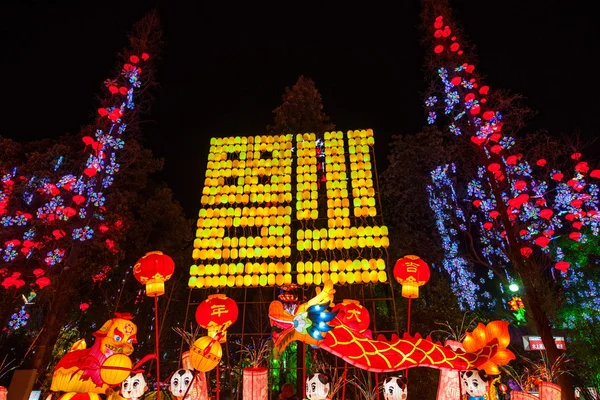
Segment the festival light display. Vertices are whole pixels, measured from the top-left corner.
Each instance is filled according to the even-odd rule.
[[[600,235],[598,168],[593,171],[580,153],[572,153],[570,168],[561,171],[545,159],[527,160],[524,155],[513,150],[516,141],[503,133],[503,114],[488,103],[491,88],[483,84],[462,49],[458,38],[443,16],[437,16],[432,27],[434,42],[432,49],[439,66],[437,73],[437,85],[425,102],[428,112],[428,121],[432,124],[443,118],[448,131],[455,135],[468,135],[474,146],[486,161],[479,167],[477,177],[468,184],[466,199],[458,198],[454,180],[456,168],[453,164],[440,166],[432,172],[432,183],[429,187],[430,205],[435,213],[445,255],[443,267],[450,275],[453,288],[459,294],[460,308],[472,310],[485,305],[494,306],[496,302],[489,292],[483,290],[483,285],[497,276],[509,282],[519,275],[518,266],[527,264],[532,254],[545,259],[554,267],[553,275],[557,278],[566,274],[572,265],[565,260],[561,247],[552,244],[561,235],[581,244],[588,240],[588,235]],[[492,266],[487,276],[476,275],[467,259],[460,254],[459,239],[470,227],[476,228],[476,239],[483,261]],[[516,250],[519,254],[509,254],[511,249]]]
[[[120,168],[118,156],[125,146],[124,135],[134,113],[136,96],[142,88],[144,76],[142,69],[150,57],[147,53],[130,55],[117,76],[104,82],[106,91],[102,97],[101,106],[97,111],[97,118],[90,135],[82,137],[82,150],[88,153],[87,160],[82,165],[67,169],[64,156],[58,156],[53,162],[51,175],[42,176],[26,173],[26,167],[0,170],[0,273],[0,286],[6,290],[35,293],[51,285],[72,250],[84,247],[95,237],[110,254],[119,252],[110,234],[111,229],[117,230],[121,222],[106,219],[106,196]],[[26,324],[30,315],[24,307],[17,308],[6,328],[12,330],[17,330]],[[32,260],[40,260],[30,272],[21,267]],[[14,270],[18,264],[19,272]]]
[[[347,305],[338,305],[336,312],[329,308],[335,292],[331,281],[327,281],[321,291],[307,302],[299,305],[293,313],[285,310],[281,301],[277,300],[270,304],[269,313],[274,344],[274,352],[277,357],[292,341],[301,341],[307,344],[318,347],[343,359],[350,364],[365,370],[377,372],[395,372],[406,368],[419,367],[443,368],[458,370],[481,369],[492,375],[500,374],[498,367],[506,364],[516,356],[506,347],[510,344],[510,336],[508,332],[508,321],[493,321],[486,325],[479,324],[472,333],[468,331],[462,344],[465,350],[454,350],[419,335],[411,336],[405,333],[401,339],[395,335],[389,340],[381,335],[375,339],[370,329],[360,333],[355,327],[343,324],[348,314]]]
[[[382,225],[377,206],[377,188],[373,155],[374,133],[369,129],[344,132],[327,132],[323,134],[271,135],[211,139],[206,173],[192,257],[195,262],[190,269],[189,287],[194,288],[280,286],[295,283],[302,285],[318,285],[327,280],[342,284],[387,282],[385,259],[389,242],[387,226]]]

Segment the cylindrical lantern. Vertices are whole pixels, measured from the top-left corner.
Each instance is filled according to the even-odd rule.
[[[561,388],[559,385],[549,382],[541,382],[539,386],[539,392],[541,400],[561,400]]]
[[[164,294],[164,282],[170,279],[174,271],[174,262],[171,257],[168,256],[159,251],[148,252],[148,253],[138,260],[134,267],[134,276],[139,282],[146,285],[146,295],[150,297],[160,296]]]
[[[243,371],[243,400],[268,400],[268,368],[257,368],[245,368]]]
[[[402,296],[410,299],[419,297],[419,287],[427,283],[430,277],[430,273],[429,266],[420,257],[413,255],[407,255],[396,262],[393,271],[394,276],[397,282],[402,285]]]
[[[519,391],[512,391],[510,394],[510,399],[513,400],[540,400],[534,395],[530,394]]]
[[[190,389],[190,398],[194,400],[204,400],[208,399],[208,390],[205,372],[196,371],[196,377],[194,383]],[[191,352],[187,351],[182,354],[182,367],[185,369],[190,370],[194,369],[190,359],[190,353]]]
[[[100,377],[107,385],[119,385],[130,375],[133,365],[131,359],[127,356],[123,354],[113,354],[104,361],[100,368]]]
[[[451,400],[462,399],[461,392],[460,371],[447,369],[440,369],[440,377],[438,383],[438,388],[436,400]],[[447,340],[444,342],[445,347],[449,347],[455,351],[459,350],[464,351],[463,345],[459,341]]]
[[[6,387],[0,386],[0,400],[6,400],[7,398],[7,391]]]
[[[222,348],[220,343],[214,339],[208,336],[204,336],[194,342],[190,350],[190,361],[195,369],[201,372],[207,372],[215,368],[218,364],[222,356]]]
[[[226,329],[238,319],[238,307],[235,301],[224,294],[209,295],[207,299],[200,303],[196,311],[195,316],[197,323],[204,328],[208,330],[208,336],[215,338],[220,332],[219,343],[225,343],[226,339]]]

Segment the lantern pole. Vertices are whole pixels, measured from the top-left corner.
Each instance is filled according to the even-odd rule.
[[[407,333],[409,333],[410,335],[411,317],[411,312],[412,298],[409,297],[408,300],[408,307],[407,326]]]
[[[156,361],[157,397],[157,400],[160,400],[160,389],[161,389],[160,385],[161,381],[160,380],[160,363],[159,340],[159,324],[158,301],[158,296],[154,296],[154,300],[155,322],[155,337]]]
[[[219,400],[220,398],[220,375],[219,364],[217,364],[216,369],[216,400]]]
[[[343,380],[342,395],[342,400],[345,400],[346,387],[347,371],[348,367],[348,363],[346,362],[345,361],[344,370]]]

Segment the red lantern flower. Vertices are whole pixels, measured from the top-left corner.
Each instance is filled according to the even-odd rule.
[[[359,301],[347,299],[343,299],[342,303],[338,304],[333,308],[333,312],[338,312],[336,318],[342,322],[344,326],[347,326],[361,333],[368,329],[370,322],[370,315],[367,309],[361,305]]]
[[[590,177],[596,178],[600,178],[600,170],[593,170],[592,172],[591,170]]]
[[[522,255],[527,258],[532,254],[532,249],[529,247],[523,247],[520,249],[521,255]]]
[[[134,266],[134,276],[139,282],[146,285],[146,296],[155,297],[164,294],[164,282],[170,279],[174,271],[174,261],[168,256],[159,251],[153,251],[140,258]]]
[[[549,219],[552,217],[553,213],[554,212],[550,209],[544,209],[539,212],[540,217],[541,217],[545,219]]]
[[[570,266],[570,264],[568,262],[564,261],[560,261],[555,264],[555,268],[560,271],[565,272]]]
[[[536,244],[541,247],[546,247],[549,243],[550,241],[551,240],[544,236],[539,236],[541,237],[536,238],[534,242]]]
[[[393,270],[393,274],[397,282],[402,285],[402,296],[406,298],[418,298],[419,292],[419,286],[422,286],[427,283],[430,277],[430,273],[429,266],[420,257],[413,255],[408,255],[398,260],[395,265]]]
[[[437,54],[441,53],[443,51],[444,47],[441,45],[437,45],[436,47],[435,45],[434,52]]]
[[[569,238],[575,241],[579,241],[582,235],[580,232],[573,232],[569,234]]]
[[[218,337],[220,343],[226,342],[226,329],[238,319],[238,307],[235,301],[224,294],[209,295],[207,299],[200,303],[196,311],[195,316],[197,323],[204,328],[208,329],[208,335],[213,338]]]
[[[536,164],[541,167],[545,166],[547,163],[548,162],[544,159],[541,159],[537,160]]]

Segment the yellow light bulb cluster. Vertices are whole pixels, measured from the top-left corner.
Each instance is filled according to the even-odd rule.
[[[296,233],[296,246],[299,251],[314,250],[335,250],[363,248],[385,248],[389,247],[388,229],[386,226],[370,226],[364,227],[360,227],[320,229],[321,230],[298,230]]]
[[[300,285],[319,285],[323,282],[330,280],[335,284],[339,283],[342,284],[387,282],[387,275],[385,269],[385,263],[383,259],[364,259],[360,260],[351,260],[303,262],[299,262],[297,265],[296,283]]]
[[[360,217],[365,217],[369,216],[373,217],[377,215],[375,196],[375,191],[373,183],[372,167],[370,151],[371,147],[374,143],[373,134],[373,130],[348,131],[348,139],[351,173],[353,204],[353,211],[355,216]]]
[[[288,258],[291,254],[291,206],[269,207],[246,207],[211,209],[200,209],[192,258],[196,260],[230,260],[260,258]],[[244,228],[248,227],[253,228],[257,232],[257,236],[244,236],[226,235],[231,227],[235,228],[240,227]]]
[[[212,138],[208,158],[205,181],[201,199],[201,205],[213,205],[242,204],[272,202],[282,203],[292,201],[291,186],[292,144],[292,135],[279,135],[277,136],[268,136]]]
[[[302,285],[320,284],[328,279],[338,283],[371,283],[387,281],[383,257],[384,249],[390,246],[387,226],[366,226],[368,222],[364,217],[376,217],[376,186],[371,155],[373,143],[372,129],[343,132],[326,132],[322,137],[312,133],[287,135],[217,138],[211,139],[206,173],[192,256],[195,265],[191,266],[189,286],[194,288],[249,287],[281,285],[295,282]],[[293,242],[299,259],[312,260],[291,265]],[[318,214],[323,205],[319,203],[323,191],[327,194],[327,211]],[[355,255],[362,249],[369,249],[371,259],[361,259]],[[304,229],[291,229],[293,217],[298,220]],[[323,260],[339,257],[341,250],[349,260],[333,261]],[[292,171],[293,158],[296,158],[296,170]],[[313,221],[305,226],[304,221]]]
[[[328,204],[327,213],[329,228],[335,228],[350,227],[348,191],[347,186],[346,164],[344,148],[343,134],[340,130],[339,132],[326,132],[324,135],[324,142],[326,163],[325,167],[326,173],[326,184]]]
[[[249,263],[225,264],[206,264],[192,265],[190,268],[190,278],[188,283],[188,287],[195,288],[240,287],[276,286],[292,283],[291,266],[290,262],[265,263]]]
[[[297,181],[296,194],[296,218],[300,220],[318,219],[318,204],[317,200],[318,196],[317,171],[316,137],[314,133],[296,134],[297,152],[297,172],[296,177]]]

